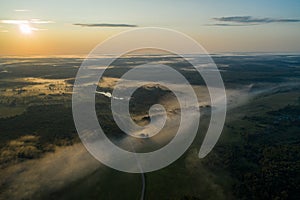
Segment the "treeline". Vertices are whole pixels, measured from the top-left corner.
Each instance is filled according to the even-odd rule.
[[[204,160],[206,165],[212,169],[216,169],[221,166],[228,170],[236,181],[234,184],[234,193],[237,199],[299,199],[300,195],[300,105],[289,105],[276,111],[267,112],[267,116],[260,116],[244,117],[243,121],[251,126],[258,126],[258,129],[243,128],[231,130],[232,134],[239,134],[242,139],[240,141],[229,144],[218,145],[212,153]]]

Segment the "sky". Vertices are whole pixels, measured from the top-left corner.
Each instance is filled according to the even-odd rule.
[[[227,52],[276,52],[280,53],[287,52],[300,52],[300,0],[253,0],[249,1],[233,0],[222,1],[212,0],[192,0],[188,1],[170,0],[153,0],[149,1],[133,0],[111,0],[107,1],[99,0],[87,0],[83,1],[69,0],[28,0],[24,1],[12,0],[8,1],[0,0],[0,55],[68,55],[87,54],[98,44],[110,37],[123,31],[141,27],[157,27],[173,29],[184,33],[196,40],[210,53]]]

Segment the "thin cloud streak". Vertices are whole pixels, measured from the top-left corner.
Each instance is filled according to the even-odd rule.
[[[279,18],[258,18],[251,16],[232,16],[230,17],[225,17],[213,18],[213,20],[220,22],[229,22],[227,23],[223,23],[209,24],[212,26],[246,26],[263,24],[274,23],[299,23],[300,21],[300,19]]]
[[[1,20],[0,22],[4,24],[42,24],[55,23],[52,21],[46,21],[38,19],[31,19],[29,20]]]
[[[77,26],[86,27],[138,27],[137,25],[129,24],[118,24],[102,23],[74,23],[73,25]]]
[[[18,12],[29,12],[31,10],[25,9],[16,9],[13,11]]]
[[[34,27],[31,25],[40,24],[45,24],[54,23],[53,21],[49,21],[38,19],[31,19],[29,20],[0,20],[0,24],[5,24],[14,25],[18,26],[21,31],[23,27],[23,30],[25,25],[26,27],[26,28],[29,32],[36,31],[45,31],[49,29],[47,29]],[[3,31],[0,30],[0,32],[9,32],[5,30]]]
[[[236,24],[222,23],[217,23],[215,24],[208,24],[205,26],[249,26],[249,24]],[[253,25],[259,25],[257,24],[250,24]]]

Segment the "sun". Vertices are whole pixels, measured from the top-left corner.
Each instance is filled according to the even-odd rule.
[[[32,27],[29,26],[31,25],[25,24],[19,24],[19,28],[22,34],[31,34],[32,32]]]

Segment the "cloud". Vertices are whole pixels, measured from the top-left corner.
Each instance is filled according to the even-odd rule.
[[[33,27],[30,29],[33,31],[45,31],[49,29],[34,28],[35,27]]]
[[[29,20],[1,20],[0,22],[4,24],[42,24],[55,23],[52,21],[48,21],[37,19],[31,19]]]
[[[54,23],[54,21],[51,21],[47,20],[49,21],[45,20],[36,19],[32,19],[28,22],[35,24],[45,24]]]
[[[220,22],[226,22],[228,23],[223,23],[209,24],[212,26],[244,26],[255,25],[271,23],[296,23],[300,22],[300,19],[279,18],[258,18],[250,16],[231,16],[229,17],[225,17],[213,18],[213,20]]]
[[[25,9],[16,9],[13,11],[18,12],[29,12],[31,10]]]
[[[118,24],[102,23],[74,23],[76,24],[72,24],[76,26],[87,27],[137,27],[137,25],[127,24]]]
[[[217,23],[215,24],[207,24],[207,26],[247,26],[250,24],[236,24],[222,23]],[[253,23],[252,25],[254,25]]]
[[[27,24],[28,22],[28,20],[1,20],[1,23],[6,24]]]
[[[39,31],[44,31],[48,29],[33,27],[33,24],[45,24],[54,23],[53,21],[49,21],[38,19],[31,19],[29,20],[0,20],[0,24],[10,24],[18,26],[21,31],[24,30],[22,31],[26,30],[26,32]],[[1,31],[0,29],[0,32],[9,32],[6,30]]]

